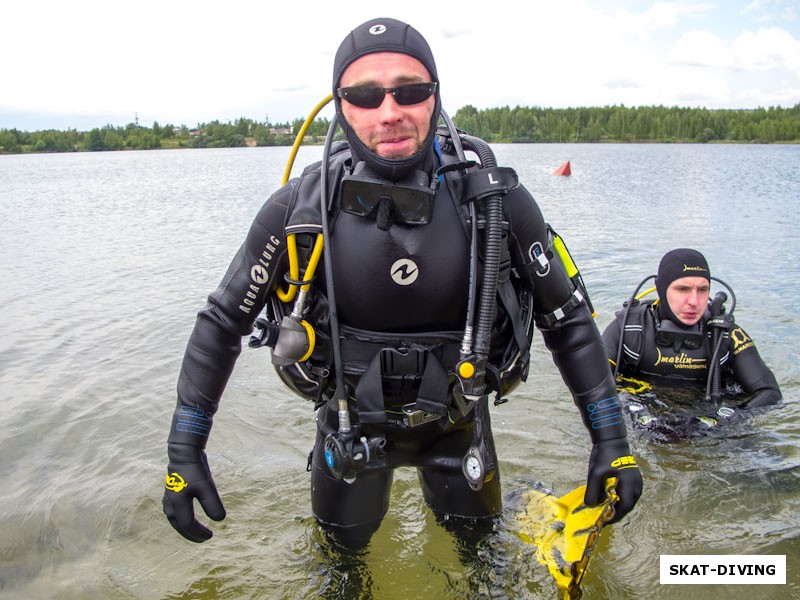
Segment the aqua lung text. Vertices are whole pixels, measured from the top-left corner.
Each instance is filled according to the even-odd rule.
[[[272,261],[280,244],[280,241],[274,234],[270,239],[258,260],[258,263],[253,265],[250,270],[250,278],[254,283],[250,284],[249,288],[239,307],[242,312],[249,314],[261,289],[269,280],[269,269]]]

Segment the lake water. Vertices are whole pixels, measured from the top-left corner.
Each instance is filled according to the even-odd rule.
[[[537,479],[561,495],[584,482],[590,443],[573,404],[537,333],[530,381],[492,414],[507,502],[497,534],[468,561],[426,510],[413,470],[397,472],[388,516],[363,556],[337,556],[320,536],[311,513],[306,461],[315,432],[311,407],[285,390],[271,371],[268,351],[244,349],[223,399],[207,451],[228,514],[208,543],[192,545],[172,530],[161,512],[167,435],[174,406],[177,375],[195,315],[219,281],[259,207],[281,179],[289,148],[255,148],[0,156],[0,393],[0,597],[16,599],[405,598],[556,598],[554,581],[514,533],[518,496]],[[645,479],[645,493],[630,518],[604,531],[583,583],[584,598],[686,598],[702,592],[704,598],[800,598],[800,368],[798,359],[800,146],[726,145],[563,145],[495,145],[498,162],[515,167],[581,268],[603,329],[642,278],[654,272],[663,251],[680,246],[698,247],[708,256],[713,273],[736,290],[737,315],[777,377],[787,402],[753,417],[729,435],[668,444],[630,436]],[[659,556],[667,554],[775,554],[787,556],[786,586],[659,586]],[[302,148],[294,171],[321,155],[321,148]],[[572,177],[552,175],[565,160],[571,160]]]

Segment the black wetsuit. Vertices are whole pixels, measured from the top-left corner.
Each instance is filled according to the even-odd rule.
[[[642,376],[652,378],[698,382],[705,388],[707,381],[711,351],[711,334],[707,325],[709,311],[703,316],[697,329],[701,334],[702,343],[681,346],[676,348],[674,344],[658,344],[656,340],[658,315],[656,305],[649,301],[634,306],[629,312],[626,322],[625,341],[618,371],[621,375]],[[733,324],[730,333],[730,340],[724,340],[720,357],[724,375],[732,378],[750,398],[741,406],[750,408],[775,404],[781,399],[780,389],[773,374],[761,358],[753,341],[740,326]],[[624,310],[620,310],[603,332],[603,341],[610,361],[616,361]]]
[[[343,328],[393,333],[399,337],[424,332],[464,332],[469,282],[469,235],[450,181],[446,176],[436,192],[432,222],[424,225],[393,224],[388,230],[379,230],[374,219],[333,210],[330,243],[339,320]],[[388,451],[379,468],[363,470],[352,484],[332,477],[322,450],[324,432],[318,433],[312,467],[312,504],[316,519],[337,531],[351,530],[366,538],[377,528],[387,510],[394,466],[417,466],[426,503],[439,515],[482,518],[501,512],[500,471],[477,492],[470,489],[460,464],[471,443],[473,424],[470,415],[444,430],[434,421],[411,429],[389,422],[364,425],[364,434],[385,433]],[[574,398],[593,442],[622,438],[626,435],[600,334],[585,303],[570,303],[575,287],[557,256],[551,253],[546,267],[533,259],[548,248],[548,229],[535,200],[521,185],[510,191],[503,200],[504,218],[508,223],[510,259],[518,285],[530,291],[530,303],[546,344]],[[242,336],[250,334],[255,320],[288,270],[284,229],[290,203],[300,184],[295,179],[275,193],[262,207],[221,283],[200,312],[186,352],[178,383],[178,404],[197,408],[209,415],[209,425],[240,350]],[[397,398],[389,391],[385,400],[388,409],[414,399],[414,379],[409,387],[399,389]],[[318,422],[335,430],[338,416],[328,404],[321,408]],[[484,410],[487,448],[497,464],[488,418],[488,410]],[[313,289],[325,294],[324,269],[320,265]],[[172,430],[170,441],[197,442]],[[610,406],[608,420],[601,416],[603,406]],[[560,318],[541,320],[555,311]],[[303,175],[313,176],[314,168]]]

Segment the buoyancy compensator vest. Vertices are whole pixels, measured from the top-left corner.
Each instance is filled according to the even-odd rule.
[[[454,386],[456,366],[459,362],[463,330],[397,333],[361,329],[340,325],[342,371],[351,394],[378,369],[384,389],[403,395],[411,383],[419,405],[426,409],[418,412],[436,419],[446,414]],[[504,222],[497,290],[497,306],[486,367],[486,388],[495,393],[495,404],[505,401],[508,394],[527,378],[533,325],[530,291],[524,288],[511,268],[508,247],[508,225]],[[290,390],[320,406],[331,399],[334,387],[333,360],[329,321],[330,313],[324,285],[311,284],[307,295],[302,321],[313,328],[314,342],[309,354],[296,361],[276,360],[276,347],[272,349],[274,366],[279,377]],[[300,262],[308,261],[314,249],[314,238],[323,228],[319,194],[323,165],[321,161],[306,168],[293,187],[287,212],[285,234],[296,234]],[[473,230],[470,215],[465,205],[469,198],[482,193],[480,179],[474,175],[483,169],[474,162],[460,163],[457,157],[448,151],[448,143],[443,143],[440,155],[443,165],[434,175],[440,179],[436,194],[436,202],[452,202],[459,214],[467,239],[476,231],[482,236],[481,216],[477,222],[477,229]],[[356,169],[346,143],[335,143],[328,158],[329,214],[335,219],[338,209],[342,178]],[[273,294],[266,308],[266,318],[257,319],[257,326],[264,331],[274,329],[292,313],[293,305]],[[508,190],[518,185],[516,174],[510,169],[492,171]],[[371,414],[359,404],[359,420],[382,421],[382,416]],[[382,413],[384,408],[379,405],[376,412]]]

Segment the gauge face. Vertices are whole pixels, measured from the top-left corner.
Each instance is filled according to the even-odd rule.
[[[482,475],[482,467],[478,458],[473,455],[471,455],[466,458],[465,465],[465,469],[467,474],[470,479],[475,480],[479,480]]]

